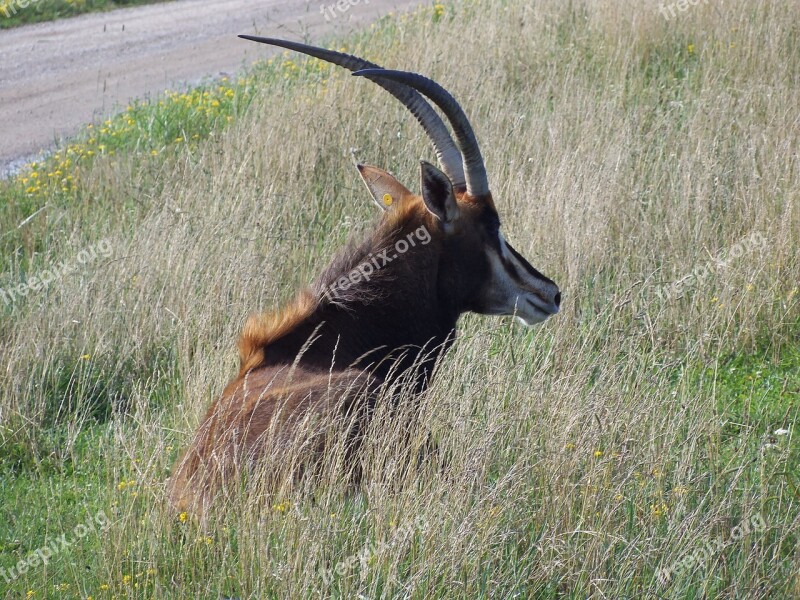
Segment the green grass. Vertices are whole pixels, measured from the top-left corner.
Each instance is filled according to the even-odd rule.
[[[166,1],[164,0],[27,0],[24,7],[20,5],[19,0],[4,0],[0,5],[0,29],[7,29],[23,25],[56,20],[92,12],[108,11],[117,8],[141,5]]]
[[[10,583],[0,574],[0,598],[67,598],[493,597],[568,598],[791,598],[799,592],[797,543],[800,490],[798,303],[798,173],[786,151],[795,141],[787,106],[797,106],[796,16],[788,3],[707,12],[701,4],[667,25],[652,6],[634,3],[623,16],[582,3],[488,0],[390,17],[345,44],[372,61],[431,74],[454,92],[476,125],[507,237],[565,290],[563,312],[539,330],[523,330],[505,320],[466,316],[459,338],[416,417],[440,448],[423,471],[396,473],[399,434],[388,422],[374,432],[370,485],[353,495],[331,477],[315,488],[289,487],[273,498],[247,497],[203,525],[165,505],[163,483],[204,410],[235,372],[235,339],[247,313],[277,306],[310,280],[350,234],[367,232],[372,212],[350,167],[350,150],[415,186],[417,159],[432,154],[413,119],[376,88],[325,65],[291,56],[256,65],[241,76],[135,104],[113,118],[88,127],[72,142],[0,184],[0,289],[9,290],[104,239],[114,251],[35,293],[0,302],[0,568],[8,570],[65,534],[72,544]],[[752,231],[762,232],[768,243],[665,299],[654,292],[726,252]],[[662,586],[656,575],[716,539],[724,548]],[[767,527],[733,540],[733,527],[761,515]],[[463,52],[463,31],[479,31],[487,52]],[[100,515],[107,526],[78,537],[75,528]]]

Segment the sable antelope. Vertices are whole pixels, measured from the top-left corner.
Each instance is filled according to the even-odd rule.
[[[536,270],[504,239],[478,143],[468,119],[455,99],[437,83],[415,73],[387,70],[355,56],[277,39],[241,36],[246,39],[287,48],[347,68],[379,85],[408,107],[432,141],[442,171],[422,160],[420,196],[410,191],[387,172],[373,166],[357,166],[371,197],[384,210],[371,236],[343,251],[310,287],[300,292],[292,303],[277,313],[250,317],[239,339],[240,371],[208,411],[187,451],[176,465],[170,484],[170,498],[179,509],[203,512],[222,483],[244,465],[256,462],[268,449],[275,452],[302,432],[314,453],[324,447],[326,424],[348,414],[355,425],[349,434],[355,445],[378,388],[406,376],[418,393],[426,388],[437,358],[432,349],[448,350],[460,314],[469,311],[490,315],[516,315],[526,326],[541,322],[559,311],[560,293],[555,283]],[[452,127],[457,143],[452,140],[445,124],[422,94],[439,107]]]

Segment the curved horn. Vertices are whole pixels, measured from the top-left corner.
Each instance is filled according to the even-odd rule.
[[[489,193],[488,180],[482,156],[473,130],[463,110],[451,94],[435,81],[421,75],[409,72],[370,68],[355,72],[354,76],[363,76],[375,81],[383,79],[399,82],[417,90],[426,96],[443,111],[451,124],[463,156],[463,164],[466,175],[466,182],[467,192],[474,197],[483,197]]]
[[[396,98],[411,112],[421,125],[432,142],[439,162],[455,188],[464,188],[466,181],[462,164],[461,153],[452,139],[444,122],[423,97],[414,89],[405,85],[388,80],[374,81]],[[345,68],[351,71],[366,70],[383,70],[380,66],[355,56],[347,54],[280,39],[245,35],[239,35],[240,38],[281,47],[311,56]]]

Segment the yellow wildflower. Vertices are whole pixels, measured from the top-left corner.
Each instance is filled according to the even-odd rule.
[[[656,517],[662,516],[668,512],[668,506],[662,502],[657,504],[651,505],[651,511],[653,516]]]

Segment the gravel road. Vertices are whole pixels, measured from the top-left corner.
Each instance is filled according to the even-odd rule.
[[[122,9],[2,31],[0,41],[0,172],[5,173],[42,150],[52,147],[59,138],[75,133],[81,125],[114,112],[134,98],[157,94],[168,88],[179,89],[206,77],[235,72],[241,66],[278,51],[239,39],[236,34],[247,33],[313,41],[324,35],[346,33],[392,11],[402,11],[419,4],[422,0],[337,0],[347,11],[336,9],[336,0],[174,0],[166,3]]]

